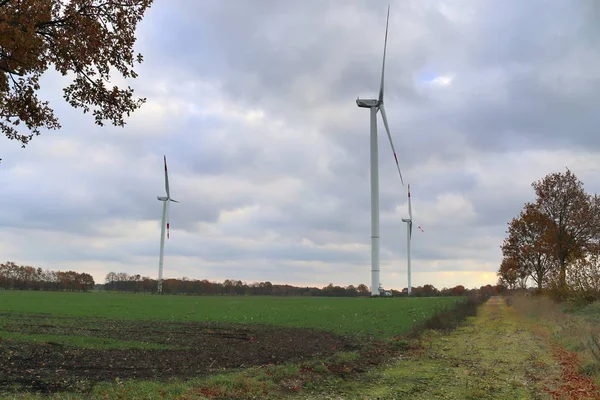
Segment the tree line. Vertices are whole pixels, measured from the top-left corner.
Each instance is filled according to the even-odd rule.
[[[590,301],[600,298],[600,199],[597,194],[586,193],[582,182],[567,168],[566,172],[548,174],[542,179],[531,184],[536,197],[534,201],[525,203],[519,215],[508,224],[507,235],[501,247],[503,258],[498,271],[499,283],[510,289],[527,287],[532,282],[538,292],[547,291],[555,298],[560,299],[575,297]]]
[[[9,261],[4,264],[0,264],[0,289],[18,290],[99,291],[141,293],[156,293],[157,285],[157,280],[138,274],[119,273],[111,272],[106,275],[105,282],[96,284],[90,274],[71,271],[54,271],[22,265],[18,265],[13,262]],[[314,287],[301,287],[285,284],[274,284],[268,281],[264,282],[247,283],[239,280],[226,279],[222,282],[216,282],[203,279],[189,279],[185,277],[178,279],[172,278],[163,280],[163,293],[168,294],[197,295],[222,295],[226,296],[239,295],[308,296],[353,297],[361,296],[366,297],[370,296],[370,290],[366,284],[342,286],[330,284],[322,288]],[[483,292],[489,295],[497,294],[503,290],[502,286],[485,285],[478,288],[468,289],[461,285],[450,288],[437,289],[434,285],[427,284],[422,286],[413,287],[411,296],[418,297],[453,296],[466,296],[475,291]],[[405,287],[402,291],[392,290],[393,296],[400,297],[408,295]]]
[[[40,268],[19,265],[9,261],[4,264],[0,264],[0,288],[5,289],[28,290],[51,290],[74,291],[88,291],[94,288],[95,283],[93,278],[90,274],[71,271],[59,271],[43,270]]]
[[[240,280],[227,279],[222,282],[216,282],[203,279],[189,279],[185,277],[178,279],[172,278],[163,280],[163,293],[170,294],[205,295],[263,295],[286,296],[320,296],[343,297],[370,296],[370,290],[366,284],[342,286],[330,284],[322,288],[312,287],[295,286],[284,284],[274,284],[268,281],[264,282],[247,283]],[[110,272],[106,276],[104,285],[96,285],[98,290],[127,292],[148,293],[156,293],[157,280],[152,278],[139,275],[132,275],[122,272],[118,273]],[[473,290],[480,290],[491,294],[498,293],[502,288],[497,286],[487,285],[477,289],[467,289],[461,285],[450,288],[437,289],[432,285],[426,285],[412,288],[412,296],[419,297],[446,296],[466,296]],[[392,290],[392,294],[397,297],[406,296],[407,290],[405,287],[402,291]]]

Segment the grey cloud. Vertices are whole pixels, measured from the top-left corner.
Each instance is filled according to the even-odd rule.
[[[471,27],[481,33],[475,37],[468,61],[478,66],[486,66],[519,64],[540,65],[558,61],[581,39],[587,37],[586,33],[593,34],[593,30],[582,32],[580,28],[586,26],[590,21],[584,21],[588,6],[583,2],[552,1],[534,0],[526,3],[510,0],[505,2],[501,5],[493,3],[483,3],[483,7]]]
[[[600,81],[591,81],[584,93],[574,96],[548,88],[539,81],[539,71],[530,70],[524,73],[514,73],[510,75],[510,81],[506,82],[506,96],[503,100],[483,101],[473,105],[471,114],[462,114],[457,121],[457,126],[468,133],[472,145],[486,150],[497,151],[506,150],[509,140],[524,139],[526,147],[533,148],[598,148],[600,141],[595,133],[599,121],[594,105],[600,103],[600,97],[596,94],[600,85]]]
[[[189,5],[174,7],[178,12],[178,29],[188,34],[168,36],[158,42],[169,56],[164,61],[171,64],[182,57],[192,63],[195,71],[208,77],[222,79],[227,93],[233,98],[244,100],[250,104],[259,103],[274,108],[283,100],[301,106],[313,108],[318,104],[298,104],[299,97],[292,98],[289,91],[297,78],[305,76],[327,89],[319,102],[341,101],[347,95],[351,97],[376,93],[378,87],[385,16],[385,2],[378,8],[359,3],[329,2],[309,2],[298,5],[271,3],[266,7],[253,3],[227,3],[227,5],[204,2],[189,9]],[[407,42],[412,51],[406,51],[401,62],[397,56],[388,58],[388,71],[407,71],[424,62],[424,49],[417,43]],[[409,74],[394,74],[390,72],[388,82],[392,99],[402,87],[412,92]],[[342,23],[342,17],[352,15],[366,27],[359,30],[355,24]],[[190,52],[190,42],[180,40],[170,43],[169,38],[189,37],[192,32],[197,32]],[[397,47],[402,40],[403,24],[399,23],[395,38]],[[404,8],[413,17],[419,17],[415,10]],[[372,59],[365,58],[363,54],[371,54]],[[219,42],[218,48],[210,43]],[[224,78],[222,71],[228,72]],[[210,55],[210,62],[205,61]]]
[[[375,96],[378,91],[386,2],[296,1],[157,2],[140,28],[139,46],[146,59],[134,88],[169,111],[163,121],[152,126],[134,117],[126,129],[94,128],[91,120],[61,103],[56,106],[65,127],[61,132],[45,134],[23,152],[10,150],[11,161],[3,162],[0,183],[5,190],[0,225],[68,232],[91,238],[109,235],[94,228],[109,218],[136,221],[159,221],[160,205],[155,196],[163,194],[162,153],[168,156],[173,196],[182,202],[170,208],[174,238],[168,242],[168,256],[198,260],[198,268],[171,263],[173,276],[224,276],[251,281],[335,281],[331,277],[368,281],[370,251],[315,249],[299,244],[304,237],[319,245],[370,242],[369,149],[369,111],[357,109],[354,98]],[[470,267],[495,260],[506,223],[528,199],[522,188],[504,190],[499,182],[487,184],[467,168],[469,161],[496,157],[510,164],[482,163],[481,169],[503,169],[503,177],[529,164],[513,165],[505,152],[523,149],[598,150],[596,104],[598,51],[590,47],[599,31],[590,15],[600,9],[590,1],[585,15],[581,3],[508,1],[455,6],[449,15],[434,2],[393,2],[386,81],[386,108],[406,183],[412,183],[415,210],[431,210],[438,196],[459,192],[473,204],[476,215],[472,223],[439,222],[439,226],[427,226],[414,242],[414,257],[421,262],[445,261],[437,270],[462,270],[465,266],[450,267],[452,260],[471,259]],[[382,254],[386,261],[402,263],[405,256],[405,227],[394,214],[397,206],[406,207],[406,187],[401,186],[380,119],[379,130],[381,210]],[[154,240],[113,242],[105,255],[91,247],[46,251],[54,259],[128,260],[135,270],[157,255],[158,231]],[[265,112],[265,117],[253,125],[207,108],[228,105]],[[44,154],[56,140],[65,140],[87,154],[62,157],[60,149]],[[247,220],[224,222],[224,213],[246,206],[260,206]],[[425,74],[456,74],[451,86],[440,87],[422,81]],[[233,239],[277,233],[273,241],[244,246]],[[92,160],[117,154],[113,166]],[[30,176],[11,169],[15,165],[31,168]],[[328,267],[318,268],[309,262],[323,262]]]
[[[297,243],[288,243],[276,241],[262,241],[257,244],[243,244],[207,238],[200,243],[187,243],[175,242],[169,243],[169,251],[180,256],[189,256],[198,257],[209,262],[226,262],[259,259],[263,259],[270,263],[294,261],[316,261],[328,263],[337,263],[344,262],[351,258],[356,262],[368,262],[368,255],[359,253],[307,246]],[[154,255],[155,251],[137,254],[141,255]]]
[[[156,158],[158,162],[154,165],[121,164],[121,160],[117,160],[119,171],[113,169],[105,172],[100,168],[91,172],[89,165],[82,171],[63,165],[55,165],[44,169],[39,167],[26,181],[16,177],[12,178],[10,169],[6,171],[0,181],[8,193],[3,200],[8,204],[13,204],[9,213],[0,216],[0,225],[62,231],[76,231],[83,235],[98,235],[95,226],[98,222],[108,218],[115,219],[156,220],[160,215],[161,207],[155,196],[164,194],[164,178],[161,159]],[[186,219],[182,219],[181,226],[191,228],[193,224],[199,221],[215,222],[218,218],[220,205],[219,199],[200,198],[186,204]],[[178,178],[171,174],[171,186],[176,194]],[[178,210],[174,209],[170,212],[176,215]]]

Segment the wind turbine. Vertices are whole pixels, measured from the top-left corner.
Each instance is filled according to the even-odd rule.
[[[370,149],[371,215],[371,296],[379,296],[379,288],[380,284],[379,275],[380,248],[379,223],[379,181],[378,158],[377,117],[377,112],[381,111],[382,120],[386,130],[394,156],[401,181],[403,186],[403,179],[400,170],[396,153],[391,136],[389,128],[383,100],[384,90],[384,81],[385,61],[389,20],[389,13],[390,7],[388,6],[384,46],[381,79],[379,94],[378,99],[363,99],[357,98],[356,102],[359,108],[370,108]]]
[[[408,297],[411,293],[411,249],[412,227],[413,222],[412,219],[412,212],[410,190],[410,185],[408,185],[408,198],[409,218],[407,219],[403,218],[401,221],[407,223],[407,261],[408,283]],[[418,229],[424,232],[422,228],[418,225]]]
[[[165,187],[167,196],[165,197],[161,196],[157,196],[158,200],[163,202],[161,232],[159,263],[158,286],[157,293],[162,294],[163,274],[164,247],[165,241],[165,227],[166,225],[167,237],[169,239],[169,220],[168,216],[169,212],[169,203],[171,202],[180,203],[170,197],[170,193],[167,167],[166,156],[164,156]]]

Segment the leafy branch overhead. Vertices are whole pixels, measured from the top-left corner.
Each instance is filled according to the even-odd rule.
[[[73,76],[73,82],[63,89],[65,99],[73,108],[82,108],[84,113],[92,111],[96,124],[103,126],[107,120],[115,126],[125,126],[125,118],[142,105],[146,99],[135,98],[132,88],[110,87],[111,74],[115,71],[124,78],[137,78],[137,73],[133,69],[134,63],[142,63],[142,55],[133,53],[136,25],[141,21],[152,0],[42,0],[0,0],[0,131],[10,139],[18,140],[24,147],[42,129],[59,129],[60,124],[48,102],[39,98],[40,78],[51,66],[63,76]]]

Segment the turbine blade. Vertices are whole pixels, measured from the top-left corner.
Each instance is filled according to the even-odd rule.
[[[385,61],[386,55],[387,41],[388,31],[390,6],[388,5],[385,36],[384,45],[383,59],[382,68],[381,79],[379,95],[379,102],[381,103],[383,102],[384,88],[384,81]]]
[[[170,194],[168,176],[167,167],[166,156],[164,156],[164,161],[165,179],[165,186],[167,197],[168,198],[170,198]]]
[[[409,223],[409,240],[413,239],[412,238],[412,228],[413,224],[412,223],[412,219]]]
[[[177,203],[181,203],[179,201],[169,198],[169,201]]]
[[[423,232],[425,232],[420,225],[419,227],[418,225],[418,229],[422,231],[421,232],[425,233]]]
[[[386,132],[387,132],[388,137],[394,156],[397,167],[401,181],[402,185],[404,185],[403,179],[399,166],[399,164],[397,156],[390,132],[386,113],[383,105],[382,103],[379,107],[382,117]]]
[[[170,237],[170,230],[169,213],[169,202],[167,202],[166,205],[166,221],[167,239],[171,238]]]
[[[410,188],[410,184],[408,184],[408,203],[409,213],[409,217],[411,220],[412,222],[412,214],[411,199]]]

